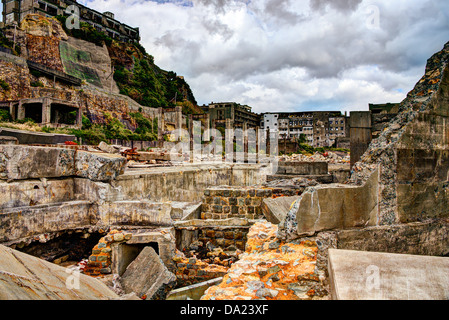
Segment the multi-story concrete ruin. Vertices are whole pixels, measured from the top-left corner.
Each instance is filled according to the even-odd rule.
[[[125,42],[132,41],[140,41],[139,28],[134,28],[122,23],[114,18],[114,14],[110,12],[101,13],[95,10],[89,8],[75,1],[69,0],[40,0],[36,1],[32,0],[2,0],[3,8],[2,16],[4,25],[8,26],[14,23],[20,23],[29,14],[39,14],[48,17],[54,17],[58,15],[65,16],[70,16],[75,13],[81,22],[85,22],[95,27],[99,31],[103,32],[112,38]],[[67,10],[68,6],[70,10]]]
[[[349,137],[348,122],[348,118],[339,112],[323,111],[318,111],[314,112],[275,113],[262,113],[261,128],[269,131],[278,133],[281,138],[290,139],[294,138],[299,139],[303,134],[307,143],[314,147],[327,147],[332,146],[337,138],[344,138]]]

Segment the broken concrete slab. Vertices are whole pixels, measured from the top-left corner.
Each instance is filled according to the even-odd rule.
[[[120,148],[117,148],[104,142],[105,141],[101,141],[99,145],[98,144],[98,148],[102,151],[106,153],[115,154],[119,154],[120,152]]]
[[[0,145],[17,145],[19,143],[17,138],[16,137],[4,136],[0,136]]]
[[[166,300],[200,300],[206,290],[212,286],[218,285],[223,281],[223,277],[218,278],[185,287],[173,290],[169,293]]]
[[[108,300],[120,298],[115,293],[99,280],[79,273],[73,270],[62,267],[4,246],[0,244],[0,300]]]
[[[120,156],[103,153],[94,153],[75,149],[77,148],[67,148],[32,146],[15,145],[0,145],[0,179],[9,180],[18,180],[61,177],[76,176],[89,179],[95,181],[109,181],[114,179],[123,172],[126,164],[126,159]]]
[[[447,300],[449,296],[449,258],[384,253],[329,249],[329,266],[328,266],[332,299],[337,300]]]
[[[141,298],[147,300],[164,300],[166,297],[168,292],[174,288],[176,284],[176,276],[168,270],[152,247],[145,247],[133,262],[130,263],[121,279],[122,284],[126,294],[134,292]]]
[[[72,135],[60,134],[50,133],[36,132],[0,127],[0,135],[5,136],[14,137],[18,140],[20,144],[53,144],[64,143],[67,141],[75,141],[76,136]]]
[[[320,231],[342,229],[347,229],[359,227],[373,226],[377,224],[378,208],[378,174],[375,170],[369,179],[363,186],[346,185],[341,184],[323,185],[309,188],[302,194],[298,200],[299,204],[289,211],[281,223],[278,236],[282,239],[294,239],[304,236],[310,236]]]
[[[279,224],[285,217],[291,208],[294,202],[298,200],[301,196],[295,196],[291,197],[281,197],[273,199],[271,198],[264,199],[262,203],[262,210],[264,215],[269,222],[275,224]]]
[[[173,221],[171,217],[172,206],[168,203],[157,203],[144,200],[141,201],[125,201],[107,202],[98,207],[98,212],[100,220],[107,225],[117,225],[150,226],[148,225],[157,226],[173,226]]]

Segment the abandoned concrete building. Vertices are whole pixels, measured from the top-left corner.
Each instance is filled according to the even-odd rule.
[[[70,145],[66,137],[0,128],[0,298],[21,300],[44,299],[227,300],[414,299],[446,299],[449,295],[448,269],[449,241],[448,235],[449,137],[447,129],[449,114],[449,43],[428,60],[425,74],[402,103],[388,113],[353,114],[345,125],[351,131],[351,152],[359,157],[350,164],[347,155],[307,155],[296,161],[278,156],[280,141],[277,136],[243,121],[238,131],[231,119],[225,119],[224,149],[211,131],[217,124],[209,114],[183,116],[181,107],[169,109],[144,107],[113,90],[114,84],[106,75],[112,68],[106,48],[95,48],[65,35],[55,21],[42,28],[42,16],[30,15],[18,30],[18,42],[27,54],[36,52],[41,42],[38,37],[48,37],[46,56],[35,54],[33,62],[68,75],[60,49],[70,45],[74,51],[81,47],[93,57],[89,68],[98,75],[97,86],[84,80],[81,88],[47,76],[45,88],[30,86],[30,56],[19,57],[0,52],[1,75],[12,90],[2,94],[1,105],[16,119],[30,117],[47,126],[79,125],[81,112],[88,112],[100,122],[104,110],[119,118],[135,110],[158,120],[158,139],[152,151],[142,151],[147,145],[134,146],[121,141],[96,145]],[[328,128],[340,126],[341,115],[326,115],[323,125]],[[367,286],[367,276],[373,269],[383,276],[378,286]]]
[[[312,112],[273,113],[263,113],[261,116],[261,129],[268,130],[278,133],[280,138],[285,139],[299,139],[303,134],[307,143],[312,146],[317,147],[326,147],[334,145],[336,138],[349,138],[348,117],[340,112],[324,111],[316,111]]]
[[[114,19],[114,14],[110,12],[101,13],[95,10],[89,8],[75,1],[69,0],[58,0],[54,1],[40,0],[36,1],[30,0],[2,0],[3,8],[2,16],[4,25],[7,26],[11,25],[15,22],[20,24],[28,14],[39,14],[48,17],[54,17],[58,15],[70,16],[77,10],[76,14],[79,15],[80,21],[88,23],[96,28],[96,30],[103,32],[112,38],[125,42],[132,41],[140,41],[139,28],[133,28]],[[66,12],[69,6],[76,9]]]

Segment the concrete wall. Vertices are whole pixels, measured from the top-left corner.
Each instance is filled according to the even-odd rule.
[[[279,162],[278,167],[277,174],[284,175],[292,174],[295,175],[324,175],[328,174],[328,162],[298,162],[290,161],[288,162]]]
[[[262,165],[226,165],[204,165],[168,168],[144,171],[136,173],[126,173],[115,180],[113,185],[120,190],[119,194],[122,199],[130,200],[147,199],[158,202],[171,201],[196,202],[202,200],[204,190],[212,186],[220,185],[241,186],[248,186],[260,184],[266,181],[266,175],[264,174]]]
[[[90,179],[96,181],[109,181],[117,177],[124,169],[127,160],[121,156],[102,153],[93,153],[75,149],[18,145],[0,145],[0,179],[9,180],[19,180],[76,176]]]

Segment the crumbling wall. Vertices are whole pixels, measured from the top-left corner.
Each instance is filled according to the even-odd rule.
[[[291,240],[309,235],[327,235],[335,240],[331,246],[336,248],[405,253],[444,255],[448,253],[449,243],[443,231],[447,229],[449,172],[449,138],[447,129],[449,110],[449,42],[443,49],[428,60],[425,74],[400,105],[398,114],[377,138],[373,140],[360,160],[353,166],[351,177],[345,185],[329,185],[309,188],[294,204],[279,226],[278,238]]]
[[[17,57],[13,59],[10,55],[0,52],[0,78],[9,85],[6,87],[0,86],[0,97],[1,101],[14,101],[20,99],[26,98],[30,98],[30,76],[28,68],[25,60]]]

